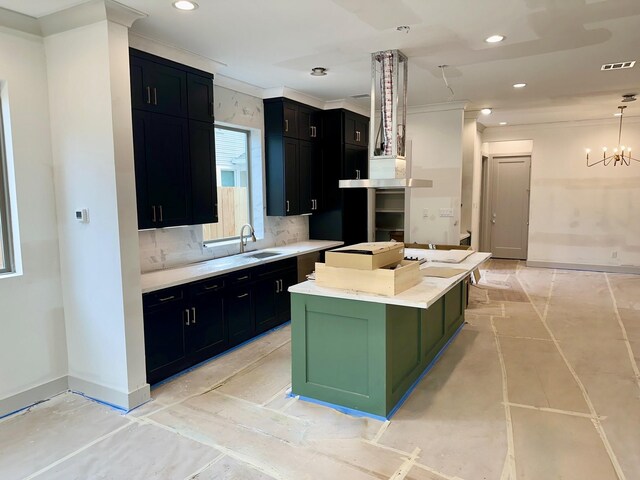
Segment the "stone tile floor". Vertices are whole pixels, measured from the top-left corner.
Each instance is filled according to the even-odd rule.
[[[409,479],[414,480],[471,479],[593,480],[640,479],[640,276],[525,268],[521,262],[493,260],[486,264],[480,284],[471,288],[466,327],[390,422],[348,416],[285,395],[290,386],[290,328],[286,326],[248,345],[152,390],[152,401],[126,415],[71,393],[63,394],[0,421],[0,479],[273,479]]]

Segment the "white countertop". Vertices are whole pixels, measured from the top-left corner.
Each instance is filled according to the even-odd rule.
[[[218,258],[181,267],[150,272],[141,275],[142,294],[170,287],[204,279],[254,266],[273,262],[303,254],[341,246],[344,242],[319,240],[309,240],[303,242],[263,249],[258,252],[279,252],[279,255],[262,259],[251,258],[251,256],[259,251],[251,251],[241,254]]]
[[[421,265],[421,269],[430,266],[464,269],[465,272],[451,278],[424,277],[419,284],[394,296],[388,296],[351,290],[345,290],[318,286],[314,281],[307,281],[290,287],[288,292],[304,294],[388,304],[420,308],[428,308],[470,273],[491,257],[491,253],[476,252],[458,264],[429,261]],[[405,248],[405,256],[415,256],[429,258],[431,250]]]
[[[471,234],[467,232],[468,233],[460,233],[460,241],[462,241],[470,237],[471,235]]]

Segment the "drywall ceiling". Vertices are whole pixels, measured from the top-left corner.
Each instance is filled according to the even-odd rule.
[[[149,14],[147,18],[136,21],[131,30],[138,35],[189,51],[219,62],[217,73],[263,88],[288,87],[324,100],[337,100],[368,92],[370,87],[370,53],[379,50],[399,48],[409,57],[409,105],[421,105],[468,99],[470,111],[492,106],[495,114],[481,119],[488,127],[502,121],[515,124],[611,117],[623,93],[640,93],[640,61],[634,69],[604,72],[599,69],[605,63],[640,59],[640,0],[309,0],[198,0],[199,8],[191,12],[181,12],[172,7],[172,0],[119,0],[124,4]],[[82,2],[67,0],[0,0],[0,6],[38,17]],[[446,72],[455,94],[453,98],[445,86],[438,65],[449,65]],[[491,45],[484,42],[485,37],[498,33],[507,36],[503,43]],[[310,69],[316,66],[327,67],[328,76],[310,77]],[[628,115],[640,115],[640,101],[629,106]],[[412,27],[408,34],[395,30],[400,24]],[[527,88],[516,90],[511,85],[526,81]]]

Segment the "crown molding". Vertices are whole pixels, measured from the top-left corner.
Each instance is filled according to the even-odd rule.
[[[15,11],[0,7],[0,27],[2,27],[36,36],[42,36],[40,25],[37,19],[33,17],[16,12]]]
[[[45,16],[38,19],[42,35],[46,37],[52,35],[105,20],[108,20],[130,28],[134,22],[138,19],[147,17],[147,14],[119,3],[113,0],[92,0]]]

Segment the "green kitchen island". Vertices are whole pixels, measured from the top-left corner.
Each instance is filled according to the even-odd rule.
[[[466,280],[473,271],[490,257],[490,253],[474,253],[459,264],[424,263],[421,268],[438,266],[465,270],[452,278],[423,277],[421,283],[395,296],[386,296],[355,291],[321,287],[311,280],[291,287],[292,352],[292,395],[334,407],[352,413],[361,413],[380,418],[389,418],[401,404],[414,385],[431,365],[463,325],[466,302]],[[405,248],[405,255],[429,257],[429,251]]]

